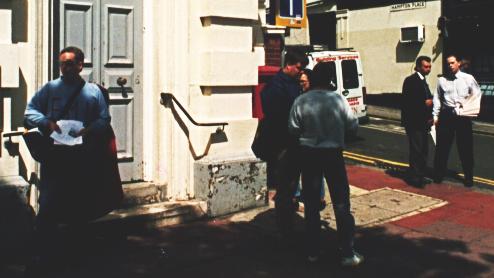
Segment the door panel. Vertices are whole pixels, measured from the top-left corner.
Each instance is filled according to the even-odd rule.
[[[124,161],[124,160],[128,161],[133,159],[133,134],[133,129],[134,129],[132,116],[133,114],[133,98],[132,96],[125,98],[114,94],[111,98],[110,112],[112,116],[112,124],[113,124],[115,133],[121,136],[117,136],[117,153],[120,160]]]
[[[108,51],[105,62],[108,64],[132,65],[133,63],[134,43],[133,45],[134,37],[134,12],[132,8],[120,6],[112,6],[108,5],[104,8],[106,9],[107,23],[108,28],[105,30],[109,33],[104,34],[108,41]]]
[[[60,49],[66,46],[72,45],[80,47],[86,55],[83,72],[81,74],[86,80],[100,83],[109,90],[110,98],[110,113],[112,117],[112,123],[117,139],[117,150],[120,172],[123,181],[137,181],[143,179],[142,151],[142,85],[139,81],[142,74],[142,60],[141,55],[142,31],[141,0],[86,0],[74,1],[60,0]]]
[[[134,0],[101,0],[101,31],[102,41],[101,45],[102,65],[102,79],[110,92],[110,109],[117,138],[117,150],[122,180],[143,180],[142,157],[142,85],[135,81],[142,73],[142,61],[135,45],[140,45],[142,30],[140,1]],[[119,84],[119,79],[125,81]]]
[[[97,66],[99,63],[95,54],[97,44],[99,44],[99,37],[94,30],[99,30],[98,12],[94,7],[94,1],[79,1],[75,2],[71,1],[61,1],[60,8],[60,49],[61,49],[67,46],[76,46],[82,49],[85,55],[84,66],[81,76],[88,81],[98,81],[98,70]]]

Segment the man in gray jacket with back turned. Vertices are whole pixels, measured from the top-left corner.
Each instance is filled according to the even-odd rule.
[[[315,66],[312,78],[313,89],[297,98],[294,103],[291,110],[288,125],[290,133],[299,137],[303,192],[305,203],[305,214],[308,260],[312,262],[317,260],[319,251],[320,221],[319,209],[321,181],[323,174],[327,182],[336,218],[338,239],[342,266],[355,266],[363,262],[363,257],[353,250],[355,222],[350,210],[349,186],[343,156],[343,150],[345,133],[355,133],[358,127],[358,119],[352,112],[346,99],[329,87],[331,83],[330,76],[334,75],[330,64],[321,62]]]

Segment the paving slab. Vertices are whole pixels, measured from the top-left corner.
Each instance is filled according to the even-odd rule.
[[[351,210],[357,226],[365,226],[381,224],[399,219],[411,215],[420,213],[445,205],[445,201],[438,199],[390,188],[381,188],[381,189],[370,191],[359,195],[351,196]],[[329,226],[335,230],[336,226],[334,212],[330,203],[321,213],[321,218],[329,223]]]
[[[370,191],[356,186],[350,185],[350,196],[353,197],[368,194],[369,192]],[[329,197],[329,194],[326,194],[327,197]]]
[[[405,214],[415,210],[429,207],[444,202],[441,200],[422,195],[420,195],[395,189],[383,188],[372,192],[371,194],[363,195],[352,199],[353,204],[359,203],[357,204],[367,205],[370,207],[378,207],[395,212],[398,214]]]

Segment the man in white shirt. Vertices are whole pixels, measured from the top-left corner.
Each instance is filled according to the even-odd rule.
[[[463,105],[468,97],[481,94],[479,86],[472,75],[460,71],[461,62],[456,55],[448,55],[447,60],[449,74],[439,78],[436,92],[433,97],[433,113],[434,124],[437,130],[437,141],[434,162],[434,182],[438,183],[442,182],[447,169],[447,163],[450,150],[454,138],[456,135],[457,146],[464,173],[464,185],[467,187],[473,187],[473,145],[472,122],[470,117],[460,116],[463,109]]]

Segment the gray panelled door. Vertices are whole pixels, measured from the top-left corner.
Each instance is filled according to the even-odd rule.
[[[143,179],[142,146],[142,62],[142,5],[140,0],[81,0],[73,1],[61,0],[59,11],[59,49],[71,45],[80,47],[86,55],[82,76],[88,81],[100,83],[110,91],[110,111],[112,118],[112,124],[117,137],[117,150],[119,159],[120,173],[123,181],[138,181]]]

